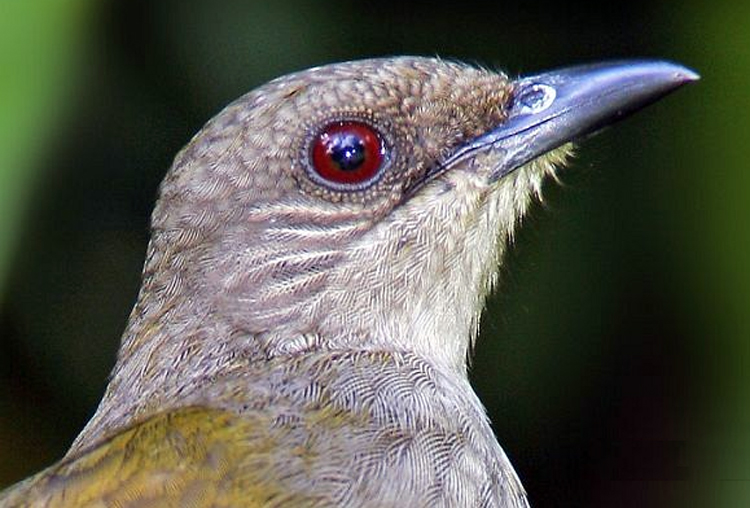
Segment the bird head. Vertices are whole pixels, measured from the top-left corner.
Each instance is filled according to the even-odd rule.
[[[571,152],[570,143],[653,101],[694,77],[687,69],[663,62],[630,62],[573,68],[516,80],[496,72],[438,59],[404,57],[358,61],[315,68],[274,80],[235,101],[209,122],[178,155],[163,184],[152,219],[153,234],[144,271],[144,283],[121,349],[120,363],[137,356],[140,362],[166,362],[173,368],[182,351],[208,348],[218,352],[239,345],[264,357],[328,347],[413,351],[451,369],[463,372],[485,298],[495,281],[502,256],[518,222],[541,189],[544,178],[566,163]]]

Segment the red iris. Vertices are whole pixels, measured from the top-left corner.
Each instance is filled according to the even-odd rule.
[[[343,121],[328,125],[315,139],[312,146],[312,168],[324,180],[338,184],[361,184],[371,179],[377,174],[383,163],[384,151],[383,144],[377,132],[367,124],[354,121]]]

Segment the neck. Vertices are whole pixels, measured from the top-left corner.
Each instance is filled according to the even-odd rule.
[[[95,415],[71,450],[156,408],[164,409],[178,403],[187,387],[201,386],[240,360],[246,364],[284,355],[323,350],[375,350],[416,354],[446,373],[465,379],[467,354],[478,328],[478,321],[485,299],[495,281],[499,263],[516,222],[531,201],[527,172],[518,172],[493,189],[459,181],[455,194],[467,197],[465,214],[471,225],[449,219],[458,205],[454,200],[436,199],[451,181],[429,193],[423,192],[403,205],[403,211],[368,223],[342,215],[340,206],[335,213],[295,216],[291,208],[281,221],[279,210],[265,210],[277,220],[258,215],[257,221],[241,221],[222,242],[254,241],[244,250],[180,230],[155,230],[144,270],[144,284],[127,327],[111,382]],[[538,170],[531,175],[540,181],[545,171]],[[429,211],[417,215],[410,207]]]

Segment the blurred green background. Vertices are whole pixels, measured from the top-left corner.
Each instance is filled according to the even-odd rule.
[[[500,440],[521,475],[534,506],[747,506],[750,499],[750,90],[750,3],[725,0],[644,1],[569,5],[561,2],[359,2],[130,0],[4,0],[0,5],[0,278],[0,487],[18,480],[60,457],[95,409],[112,366],[120,334],[135,297],[148,234],[148,219],[159,183],[177,150],[224,104],[277,75],[323,63],[381,55],[416,54],[458,58],[520,74],[568,64],[612,58],[663,57],[687,64],[700,72],[703,80],[585,143],[572,167],[561,176],[565,185],[547,184],[545,204],[532,212],[519,235],[497,295],[489,303],[471,374]]]

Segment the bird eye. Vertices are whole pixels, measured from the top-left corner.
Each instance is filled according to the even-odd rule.
[[[357,188],[374,180],[383,166],[385,155],[385,148],[381,138],[377,131],[365,123],[354,121],[340,121],[328,125],[315,137],[312,143],[311,157],[312,169],[316,178],[326,183],[343,186],[347,188]]]

